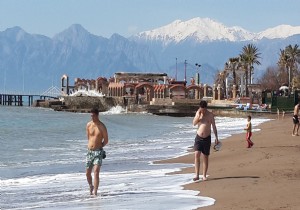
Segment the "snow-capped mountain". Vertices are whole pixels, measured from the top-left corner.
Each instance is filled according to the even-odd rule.
[[[287,25],[283,25],[273,28],[268,29],[259,33],[250,32],[242,28],[237,26],[231,27],[227,27],[221,23],[220,23],[208,18],[193,18],[193,19],[186,21],[177,20],[165,26],[155,29],[149,31],[141,32],[132,38],[136,40],[155,41],[159,41],[164,43],[165,46],[171,43],[179,43],[188,39],[192,39],[199,43],[203,42],[224,41],[238,42],[243,41],[250,41],[258,40],[264,38],[272,39],[277,38],[285,38],[296,34],[300,34],[300,27],[295,27]]]
[[[265,38],[270,39],[282,38],[286,38],[295,35],[300,34],[300,26],[281,25],[280,25],[279,26],[272,28],[270,28],[261,32],[257,34],[256,39],[261,39]]]

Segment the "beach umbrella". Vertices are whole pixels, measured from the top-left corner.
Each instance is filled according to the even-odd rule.
[[[278,89],[281,90],[288,90],[290,88],[286,86],[282,86]]]

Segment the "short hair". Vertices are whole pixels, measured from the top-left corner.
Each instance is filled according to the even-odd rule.
[[[246,117],[251,120],[251,116],[249,115]]]
[[[201,109],[202,108],[207,108],[207,102],[203,100],[201,100],[199,105]]]
[[[90,112],[95,114],[98,115],[99,115],[99,111],[98,108],[92,108]]]

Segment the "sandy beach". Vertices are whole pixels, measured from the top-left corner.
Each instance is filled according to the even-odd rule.
[[[295,210],[300,208],[300,136],[292,137],[292,115],[286,115],[283,120],[280,115],[280,120],[276,118],[259,126],[261,130],[253,133],[252,139],[255,145],[251,148],[246,148],[245,133],[231,136],[227,139],[223,140],[222,150],[217,152],[211,151],[208,173],[208,180],[196,183],[192,183],[185,186],[185,189],[190,189],[199,191],[199,195],[214,198],[216,201],[213,206],[206,207],[198,209],[255,209],[259,210],[268,209],[288,209]],[[161,161],[165,163],[194,163],[193,151],[190,154],[182,157]],[[183,169],[181,173],[191,173],[191,180],[194,176],[194,167]],[[191,138],[191,145],[193,141]]]

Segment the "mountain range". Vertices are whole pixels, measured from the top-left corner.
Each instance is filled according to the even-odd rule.
[[[241,52],[243,46],[252,43],[258,48],[261,55],[261,66],[254,66],[256,79],[267,67],[276,65],[280,51],[288,45],[300,44],[300,26],[281,25],[258,33],[252,33],[240,27],[229,27],[208,18],[195,18],[187,21],[176,20],[168,25],[149,31],[142,32],[127,38],[114,33],[110,38],[94,35],[90,33],[79,24],[75,24],[51,38],[42,35],[30,34],[19,27],[8,28],[0,33],[0,90],[17,91],[44,91],[52,85],[60,87],[60,79],[63,74],[67,74],[71,79],[70,83],[73,84],[74,78],[96,79],[98,77],[113,77],[115,72],[155,72],[168,73],[169,77],[175,77],[179,80],[184,80],[184,71],[186,71],[187,79],[200,72],[201,83],[213,84],[215,74],[218,70],[222,70],[226,61],[231,57],[237,57]],[[201,64],[200,69],[196,68],[195,63]]]

